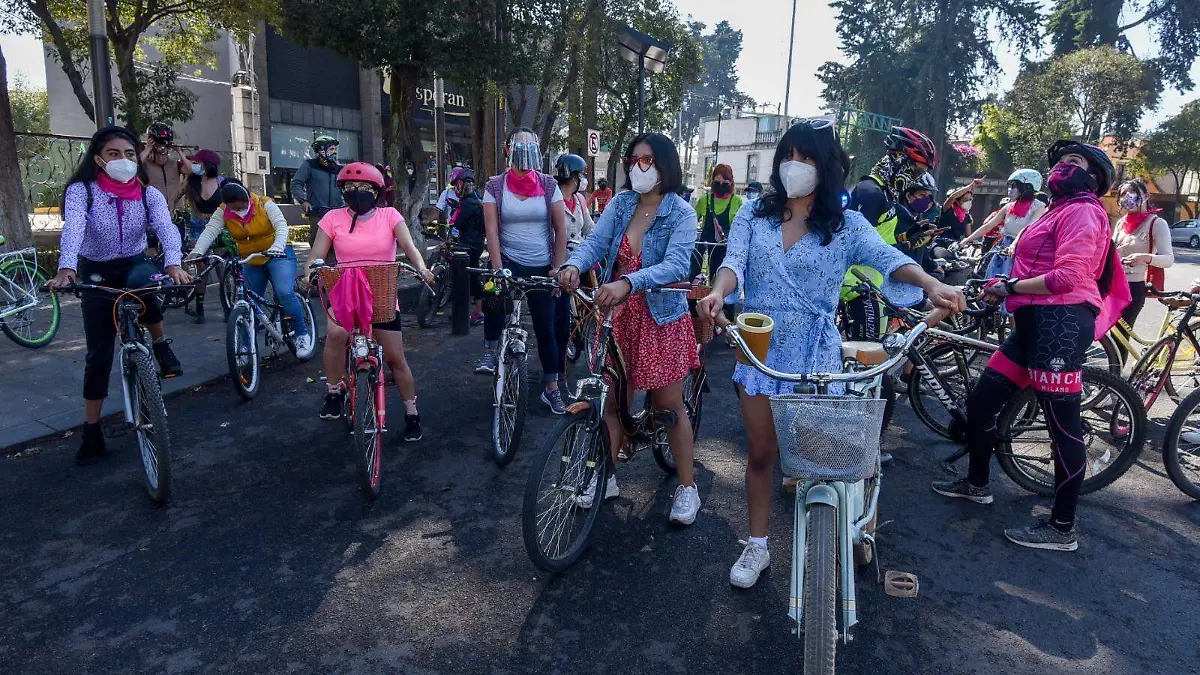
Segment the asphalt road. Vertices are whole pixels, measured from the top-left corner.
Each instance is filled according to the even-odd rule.
[[[427,439],[414,445],[400,443],[397,422],[387,443],[383,497],[371,508],[358,495],[343,426],[318,420],[318,365],[284,363],[268,371],[258,400],[243,404],[225,381],[168,400],[176,442],[175,495],[167,508],[154,508],[140,490],[138,460],[130,435],[110,439],[111,458],[90,468],[73,466],[74,437],[40,444],[42,453],[0,461],[0,673],[793,673],[801,670],[802,648],[786,617],[792,526],[790,497],[777,493],[770,532],[774,567],[749,592],[730,588],[726,577],[747,532],[743,493],[744,439],[729,379],[733,354],[723,346],[711,347],[714,389],[706,404],[698,457],[698,480],[704,505],[694,526],[676,530],[665,522],[673,484],[647,455],[620,469],[621,497],[605,507],[591,549],[573,569],[553,579],[538,572],[524,555],[519,522],[521,495],[530,461],[551,420],[535,403],[520,455],[506,470],[486,458],[490,408],[487,380],[469,374],[479,338],[451,338],[445,328],[409,333]],[[1200,673],[1198,539],[1200,509],[1170,485],[1151,446],[1127,476],[1080,504],[1081,549],[1075,554],[1028,551],[1005,542],[1000,531],[1027,518],[1042,501],[1019,490],[996,470],[997,502],[989,507],[942,499],[930,491],[938,457],[950,451],[901,406],[886,445],[898,458],[885,475],[879,539],[883,569],[913,572],[921,578],[919,598],[888,598],[866,570],[859,571],[857,640],[839,649],[839,673]]]

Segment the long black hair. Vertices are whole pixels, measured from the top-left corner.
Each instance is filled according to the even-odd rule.
[[[626,177],[624,189],[633,189],[629,176],[629,169],[634,156],[633,151],[636,146],[644,142],[651,147],[658,172],[660,181],[660,189],[663,195],[677,193],[683,186],[682,170],[677,150],[674,143],[665,135],[655,132],[648,132],[634,137],[627,146],[624,154],[626,171]]]
[[[759,201],[755,213],[756,217],[766,217],[778,222],[790,217],[790,210],[787,205],[788,197],[779,170],[782,163],[791,159],[793,150],[799,151],[802,156],[815,162],[818,173],[818,184],[808,220],[809,230],[819,235],[822,247],[831,243],[833,235],[843,228],[842,197],[850,163],[849,157],[838,141],[832,127],[814,128],[810,121],[802,121],[795,124],[783,135],[775,151],[770,179],[770,188]]]
[[[113,126],[108,126],[97,131],[93,136],[86,152],[75,170],[64,186],[62,210],[65,214],[66,194],[66,189],[75,183],[82,183],[88,185],[97,179],[99,174],[102,170],[96,163],[95,158],[101,155],[106,144],[114,138],[122,138],[130,142],[138,156],[136,160],[138,167],[137,178],[145,185],[150,183],[140,156],[141,145],[132,131],[125,127]]]

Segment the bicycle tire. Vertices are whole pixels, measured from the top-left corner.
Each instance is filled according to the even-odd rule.
[[[1131,371],[1128,381],[1144,403],[1144,409],[1150,409],[1169,381],[1177,344],[1174,335],[1166,335],[1151,346],[1138,360]]]
[[[949,422],[943,423],[926,405],[926,400],[932,401],[938,407],[934,410],[946,410],[932,393],[922,394],[930,388],[918,371],[914,370],[910,379],[908,396],[909,404],[920,421],[933,431],[944,438],[955,440],[949,428]],[[967,359],[967,373],[963,374],[956,360],[952,374],[960,380],[967,380],[965,387],[956,387],[957,381],[943,381],[948,393],[958,404],[965,413],[966,399],[977,378],[972,371],[972,359]],[[925,352],[926,358],[931,362],[954,357],[955,350],[961,348],[949,343],[943,343],[935,346]],[[947,370],[939,367],[938,372],[943,380],[947,380]],[[983,355],[976,353],[976,358]]]
[[[1103,358],[1107,363],[1107,369],[1115,375],[1120,376],[1124,365],[1120,350],[1110,335],[1106,334],[1097,341],[1093,343],[1093,346],[1098,345],[1103,352]],[[1094,367],[1101,367],[1099,363],[1099,356],[1096,355],[1096,363],[1085,363]]]
[[[538,569],[551,573],[562,572],[575,563],[588,545],[594,525],[605,500],[603,495],[607,483],[609,446],[606,426],[601,422],[592,429],[591,411],[586,411],[560,418],[546,438],[538,456],[531,465],[524,494],[521,517],[523,538],[527,554]],[[549,553],[544,549],[541,534],[545,521],[539,518],[542,496],[540,488],[547,469],[558,472],[558,479],[546,495],[562,501],[561,506],[570,509],[568,516],[577,511],[583,511],[580,530],[572,537],[565,548]],[[576,500],[581,491],[586,489],[593,475],[596,479],[597,488],[590,508],[584,509]],[[585,435],[582,456],[575,457],[576,441],[581,433]],[[567,481],[574,485],[570,493],[565,489]],[[569,443],[568,447],[560,448],[560,440]]]
[[[230,264],[226,264],[220,275],[219,293],[224,317],[227,321],[233,307],[236,302],[236,293],[237,283],[234,271],[234,265]]]
[[[1189,393],[1200,388],[1200,369],[1197,368],[1196,361],[1197,354],[1195,348],[1186,336],[1181,336],[1181,340],[1173,356],[1170,372],[1164,384],[1165,390],[1172,401],[1178,404]],[[1182,373],[1177,369],[1181,360],[1189,365],[1186,372]],[[1176,384],[1177,379],[1189,385],[1181,387]]]
[[[1195,500],[1200,500],[1200,483],[1189,478],[1184,470],[1179,446],[1184,426],[1200,404],[1200,389],[1188,395],[1181,401],[1168,422],[1163,442],[1163,459],[1165,471],[1174,485],[1186,495]],[[1194,460],[1190,461],[1200,469],[1200,444],[1190,452],[1184,453]],[[1200,430],[1199,424],[1196,430]]]
[[[513,461],[522,436],[526,413],[528,394],[527,355],[511,353],[503,357],[495,380],[495,392],[493,421],[492,450],[493,459],[499,467],[505,467]],[[503,411],[511,409],[512,419],[511,430],[505,436]],[[501,389],[501,379],[499,375],[500,371],[505,371],[503,391]]]
[[[1147,416],[1137,392],[1124,380],[1103,369],[1085,367],[1083,374],[1085,388],[1090,384],[1098,392],[1090,398],[1092,405],[1083,407],[1089,410],[1111,397],[1117,398],[1128,416],[1129,428],[1123,432],[1126,441],[1115,459],[1107,462],[1105,468],[1092,474],[1094,465],[1090,450],[1095,437],[1094,429],[1089,433],[1085,419],[1085,439],[1087,443],[1089,476],[1085,477],[1080,494],[1088,494],[1108,486],[1127,472],[1137,460],[1144,445],[1148,423]],[[1027,426],[1043,413],[1031,388],[1020,392],[1006,405],[999,418],[998,426],[1000,433],[996,454],[997,461],[1003,471],[1018,485],[1026,490],[1043,497],[1052,497],[1054,493],[1053,474],[1046,481],[1027,472],[1013,454],[1013,428],[1022,429],[1017,423],[1019,417],[1024,417]],[[1047,463],[1053,465],[1053,454]],[[1107,423],[1112,430],[1113,424],[1111,419]],[[1037,430],[1031,427],[1027,431]]]
[[[148,354],[140,350],[132,350],[130,354],[131,362],[129,366],[133,380],[130,390],[133,395],[134,429],[143,466],[143,484],[150,499],[157,504],[166,504],[171,492],[171,442],[166,410],[156,369]]]
[[[47,275],[31,262],[22,258],[16,258],[0,267],[0,276],[6,277],[15,285],[25,289],[39,299],[39,305],[22,311],[0,320],[0,330],[16,344],[27,349],[38,349],[51,343],[60,325],[61,317],[61,309],[59,297],[52,293],[47,294],[51,314],[50,325],[37,337],[26,337],[11,326],[10,321],[13,317],[42,310],[41,295],[37,289],[47,283],[48,279]],[[24,284],[20,283],[20,275],[27,279]]]
[[[375,399],[375,375],[366,371],[359,371],[355,379],[353,414],[352,442],[355,458],[358,482],[366,503],[374,502],[379,496],[381,489],[381,464],[380,437],[382,432],[377,427],[377,409]]]
[[[310,304],[309,299],[302,294],[296,294],[297,299],[301,305],[303,317],[308,329],[308,334],[311,338],[310,347],[307,352],[301,352],[297,350],[293,336],[284,337],[289,349],[295,358],[302,362],[307,362],[311,360],[317,351],[317,330],[315,324],[315,319]]]
[[[255,319],[252,311],[247,305],[240,305],[233,308],[227,322],[226,348],[227,362],[233,387],[242,400],[251,401],[255,396],[259,388],[261,376],[260,362],[257,345]]]
[[[825,504],[808,505],[805,549],[804,594],[802,605],[802,616],[804,640],[803,671],[805,675],[834,675],[837,643],[836,610],[838,603],[838,541],[836,508]]]

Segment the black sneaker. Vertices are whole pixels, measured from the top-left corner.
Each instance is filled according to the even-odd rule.
[[[154,342],[152,346],[156,359],[159,363],[162,377],[166,379],[177,377],[183,374],[183,370],[179,361],[170,346],[172,340],[167,339]]]
[[[324,402],[320,412],[320,418],[326,420],[334,420],[342,417],[346,394],[343,390],[338,392],[327,392],[324,397]]]
[[[553,414],[558,415],[565,415],[567,411],[563,394],[561,389],[543,390],[541,397],[541,401],[548,406]]]
[[[955,481],[935,482],[931,485],[934,492],[947,497],[964,499],[981,504],[990,504],[994,501],[990,486],[978,487],[971,485],[967,479],[963,478]]]
[[[420,441],[423,436],[423,432],[419,415],[413,415],[405,414],[405,423],[404,440],[407,442],[413,442]]]
[[[81,445],[76,455],[76,463],[81,466],[92,464],[100,460],[106,452],[104,436],[99,423],[92,424],[84,423],[83,428]]]
[[[1007,539],[1018,545],[1030,548],[1060,551],[1075,551],[1078,547],[1078,540],[1073,525],[1070,530],[1063,532],[1052,526],[1048,520],[1042,520],[1028,527],[1007,529],[1003,532]]]

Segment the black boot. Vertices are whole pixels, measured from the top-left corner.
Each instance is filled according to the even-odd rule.
[[[99,423],[85,423],[83,427],[81,444],[76,456],[77,465],[83,466],[88,465],[100,460],[105,453],[105,440]]]

